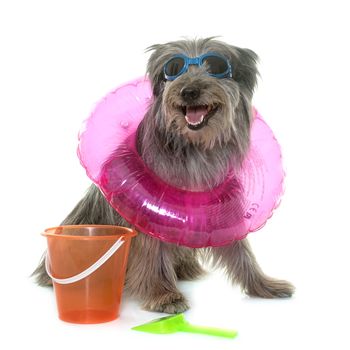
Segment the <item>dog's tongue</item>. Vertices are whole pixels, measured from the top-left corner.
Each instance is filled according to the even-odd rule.
[[[202,118],[203,115],[204,117],[207,113],[207,108],[204,106],[188,106],[186,110],[186,116],[189,123],[195,124],[201,122]]]

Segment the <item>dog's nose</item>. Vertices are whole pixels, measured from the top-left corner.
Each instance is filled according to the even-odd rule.
[[[186,87],[182,88],[180,93],[184,100],[187,101],[192,101],[198,98],[200,94],[200,89],[195,87]]]

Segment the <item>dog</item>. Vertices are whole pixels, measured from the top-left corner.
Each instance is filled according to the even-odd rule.
[[[137,130],[137,149],[145,164],[163,180],[173,186],[193,191],[208,191],[223,182],[231,165],[239,167],[246,155],[250,144],[250,131],[253,115],[252,99],[258,76],[257,63],[258,57],[253,51],[229,45],[214,38],[182,40],[152,46],[148,49],[151,53],[147,69],[153,92],[153,102]],[[143,309],[173,314],[182,312],[190,308],[187,300],[177,287],[176,280],[194,280],[205,273],[199,260],[204,257],[211,260],[215,267],[223,267],[231,281],[240,285],[243,292],[250,296],[266,298],[282,298],[291,297],[295,287],[289,282],[268,277],[260,268],[246,239],[236,241],[226,246],[201,249],[194,249],[164,242],[145,234],[140,233],[132,240],[125,283],[125,291],[141,300]],[[91,185],[86,194],[61,224],[107,224],[131,227],[128,223],[111,207],[95,185]],[[33,274],[40,285],[50,285],[51,281],[46,272],[44,258]]]

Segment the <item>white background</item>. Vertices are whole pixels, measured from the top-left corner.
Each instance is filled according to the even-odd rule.
[[[34,349],[110,349],[130,348],[137,346],[143,349],[186,349],[195,346],[199,349],[349,349],[348,325],[349,305],[349,183],[349,62],[349,11],[345,1],[158,1],[32,1],[2,1],[0,7],[0,75],[1,229],[0,261],[1,277],[0,317],[1,325],[0,348],[7,349],[29,348]],[[200,281],[181,283],[180,288],[188,297],[193,307],[185,315],[193,323],[238,329],[239,337],[233,340],[186,334],[162,336],[134,332],[129,329],[161,315],[142,311],[137,301],[124,298],[119,320],[107,324],[83,326],[67,324],[58,320],[52,290],[38,287],[28,278],[45,248],[45,240],[39,234],[44,228],[56,225],[66,216],[88,187],[89,182],[76,156],[77,136],[82,120],[86,118],[96,102],[106,93],[123,82],[144,74],[148,55],[143,50],[150,45],[185,37],[203,37],[222,34],[222,39],[234,45],[251,48],[259,54],[261,78],[254,103],[273,129],[282,146],[287,172],[287,189],[281,206],[263,230],[249,236],[260,265],[268,274],[290,280],[297,286],[297,292],[291,300],[261,300],[248,298],[227,282],[220,272],[210,273]]]

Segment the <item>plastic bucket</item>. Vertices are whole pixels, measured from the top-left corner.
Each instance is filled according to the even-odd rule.
[[[136,231],[124,227],[105,225],[70,225],[46,229],[42,235],[47,238],[48,249],[46,257],[46,268],[49,275],[52,279],[56,297],[59,317],[63,321],[75,323],[100,323],[115,320],[119,315],[119,308],[124,284],[127,261],[131,239],[136,235]]]

